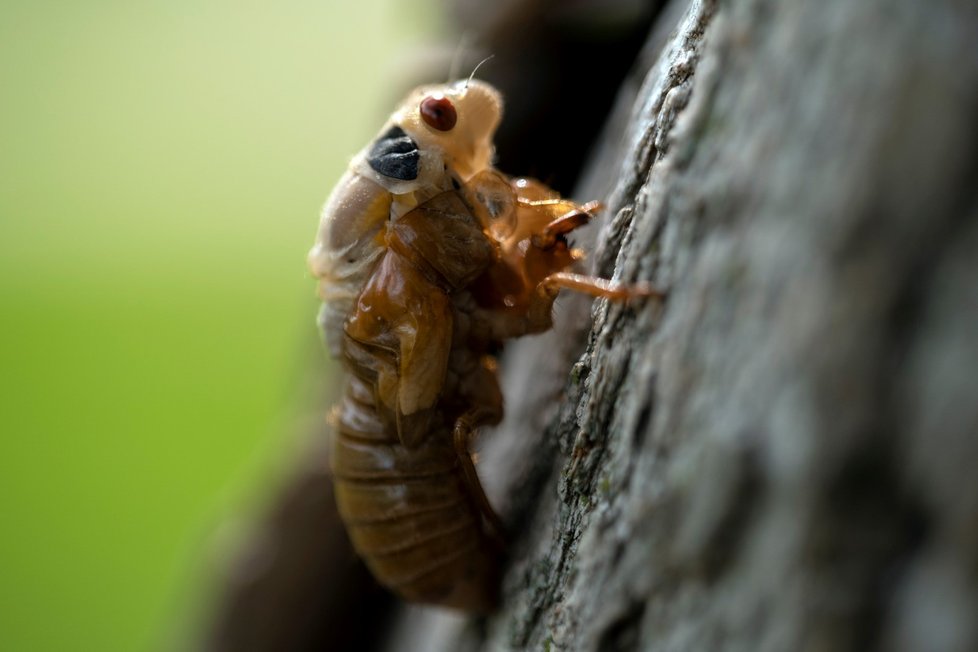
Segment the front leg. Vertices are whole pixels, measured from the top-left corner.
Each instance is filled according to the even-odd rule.
[[[568,272],[557,272],[545,278],[540,285],[555,289],[564,288],[569,289],[596,297],[622,301],[634,298],[647,297],[653,297],[661,300],[665,297],[665,293],[657,289],[650,284],[643,282],[632,284],[627,284],[611,280]]]
[[[485,521],[490,538],[500,550],[504,548],[506,539],[504,527],[500,518],[491,505],[486,495],[478,476],[469,447],[472,436],[476,428],[486,422],[487,417],[498,422],[498,418],[486,413],[484,407],[475,407],[466,412],[456,420],[453,431],[453,438],[456,454],[463,473],[463,478],[470,495],[475,501],[477,506]]]

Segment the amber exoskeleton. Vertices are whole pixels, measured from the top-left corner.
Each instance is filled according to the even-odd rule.
[[[501,420],[502,403],[493,354],[503,340],[550,329],[553,302],[560,286],[621,299],[638,291],[565,271],[581,254],[570,248],[564,235],[587,222],[595,205],[577,206],[534,180],[509,178],[492,167],[492,135],[501,117],[502,99],[489,84],[471,80],[416,89],[393,115],[378,137],[355,157],[324,208],[317,242],[310,255],[311,270],[319,279],[323,306],[320,321],[330,352],[342,361],[348,373],[343,398],[333,411],[332,463],[339,510],[355,547],[379,581],[408,600],[484,612],[495,604],[502,536],[499,523],[482,490],[468,448],[472,430]]]

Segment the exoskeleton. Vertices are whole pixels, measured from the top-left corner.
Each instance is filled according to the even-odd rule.
[[[509,178],[492,167],[492,137],[501,117],[502,103],[499,93],[486,83],[472,80],[415,89],[391,117],[377,138],[355,157],[326,204],[310,262],[324,302],[319,320],[330,352],[342,361],[348,373],[343,397],[333,412],[332,462],[338,506],[354,546],[379,581],[408,600],[484,612],[495,604],[502,536],[499,522],[485,497],[469,452],[470,435],[481,426],[497,424],[503,416],[494,355],[503,340],[551,328],[553,302],[560,286],[604,296],[627,297],[633,290],[565,271],[581,254],[568,246],[565,234],[587,222],[595,205],[576,206],[535,180]]]

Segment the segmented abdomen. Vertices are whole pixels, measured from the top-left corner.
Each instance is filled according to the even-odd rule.
[[[352,376],[336,413],[332,458],[337,504],[354,546],[379,581],[409,600],[483,612],[491,608],[493,596],[488,593],[494,585],[495,555],[482,527],[481,516],[466,488],[450,431],[440,424],[417,448],[407,449],[399,443],[396,432],[388,432],[378,414],[371,391],[363,381]]]

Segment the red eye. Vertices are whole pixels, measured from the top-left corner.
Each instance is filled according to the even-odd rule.
[[[449,131],[454,127],[457,121],[457,112],[451,101],[440,94],[436,94],[428,97],[423,100],[420,105],[420,113],[423,120],[430,126],[435,129],[442,131]]]

